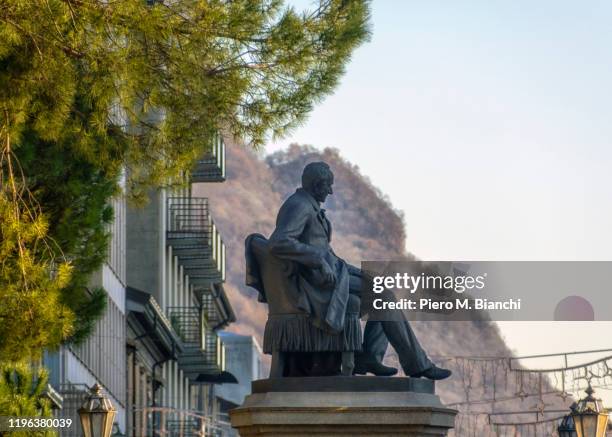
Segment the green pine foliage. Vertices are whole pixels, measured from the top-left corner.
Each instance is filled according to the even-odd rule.
[[[60,299],[62,303],[71,309],[75,316],[74,329],[70,336],[71,342],[79,343],[93,330],[95,321],[104,310],[106,301],[104,289],[90,286],[90,275],[98,270],[105,259],[110,238],[109,227],[113,219],[113,211],[108,201],[117,193],[118,172],[109,174],[71,151],[69,144],[42,141],[31,132],[27,132],[17,153],[21,165],[28,175],[29,189],[40,204],[46,206],[45,211],[48,217],[49,233],[53,238],[58,257],[62,256],[72,266],[70,281],[62,290]]]
[[[23,363],[0,366],[0,416],[17,417],[51,417],[50,401],[42,396],[48,382],[48,374],[44,369],[32,367]],[[53,431],[33,430],[15,431],[6,434],[12,437],[43,437],[56,435]]]
[[[277,0],[120,0],[3,0],[0,5],[0,215],[2,256],[0,270],[0,357],[33,357],[37,348],[54,348],[62,341],[84,339],[104,307],[104,291],[88,289],[88,278],[103,262],[109,237],[106,229],[113,216],[108,201],[119,192],[118,181],[124,173],[126,194],[135,200],[143,200],[146,189],[184,180],[182,176],[206,150],[218,130],[259,147],[271,136],[281,136],[302,122],[316,103],[333,91],[354,49],[368,38],[369,5],[367,0],[322,0],[309,10],[301,13]],[[19,332],[20,345],[7,339],[7,332]]]
[[[215,131],[220,128],[257,146],[262,145],[270,134],[281,135],[303,121],[315,103],[333,90],[353,49],[367,38],[368,4],[363,0],[323,0],[312,11],[298,12],[277,0],[202,1],[198,0],[160,1],[129,0],[117,1],[93,0],[6,0],[0,10],[0,79],[3,84],[0,105],[6,109],[16,143],[27,123],[43,140],[57,140],[68,132],[77,138],[72,147],[98,165],[114,168],[118,161],[129,169],[129,188],[137,192],[145,184],[162,184],[179,176],[206,147]],[[99,145],[100,138],[116,133],[122,140]],[[89,109],[83,113],[75,111],[76,99]]]
[[[40,250],[45,247],[48,224],[45,216],[39,213],[34,219],[29,211],[17,208],[14,202],[1,193],[0,200],[0,268],[0,357],[4,360],[20,360],[26,357],[36,358],[40,356],[44,347],[58,344],[72,333],[73,313],[61,301],[61,291],[69,282],[71,274],[71,266],[66,263],[56,263],[49,257],[40,257]]]

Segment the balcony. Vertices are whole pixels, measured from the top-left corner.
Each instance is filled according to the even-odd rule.
[[[196,163],[192,171],[191,177],[193,183],[208,182],[222,182],[226,180],[225,167],[225,145],[222,136],[218,134],[214,138],[210,147],[206,152]]]
[[[183,347],[181,339],[178,335],[171,322],[151,294],[130,287],[126,287],[126,308],[128,313],[127,320],[128,325],[135,334],[135,339],[149,342],[155,352],[157,359],[164,360],[176,359],[176,355],[181,352]]]
[[[210,383],[237,382],[234,376],[225,371],[225,347],[216,332],[220,327],[225,326],[235,320],[233,312],[229,306],[222,306],[223,310],[219,311],[218,307],[225,304],[219,301],[221,294],[214,295],[209,293],[203,296],[203,304],[199,307],[169,307],[168,312],[173,328],[182,340],[183,349],[178,358],[179,367],[183,370],[184,374],[195,383],[201,383],[206,382]]]
[[[235,315],[221,283],[213,285],[206,289],[196,289],[201,304],[199,307],[195,306],[174,306],[168,307],[168,315],[173,329],[177,334],[184,346],[191,347],[198,347],[202,349],[206,348],[206,336],[217,331],[236,321]]]
[[[185,272],[189,277],[190,283],[198,287],[205,287],[225,280],[225,247],[217,228],[209,213],[208,198],[186,197],[172,197],[167,199],[167,243],[173,250]]]
[[[231,306],[228,298],[226,294],[222,283],[215,283],[206,288],[196,288],[202,306],[203,312],[206,318],[207,325],[214,331],[221,329],[236,321],[235,314]]]
[[[186,347],[179,357],[178,362],[185,375],[194,382],[207,382],[210,377],[216,377],[225,373],[225,352],[223,344],[219,336],[214,331],[207,331],[204,336],[204,348],[196,347]]]
[[[205,319],[202,314],[202,310],[199,307],[173,306],[168,308],[168,314],[173,328],[181,340],[183,345],[188,348],[205,348]]]

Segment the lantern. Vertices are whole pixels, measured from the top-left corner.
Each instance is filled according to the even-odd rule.
[[[91,389],[89,395],[81,407],[78,411],[85,437],[110,437],[116,411],[108,398],[104,396],[100,385],[96,383]]]
[[[606,431],[608,424],[608,412],[603,406],[602,401],[593,397],[594,391],[590,385],[586,388],[587,397],[580,400],[571,415],[574,421],[576,432],[578,437],[605,437]]]

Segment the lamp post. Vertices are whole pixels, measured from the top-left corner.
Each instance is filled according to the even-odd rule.
[[[90,394],[78,411],[84,433],[84,437],[110,437],[116,411],[108,398],[104,396],[100,385],[96,383],[90,390]]]
[[[570,407],[571,413],[565,416],[562,420],[558,428],[557,429],[559,437],[577,437],[577,434],[575,425],[574,420],[572,416],[578,404],[574,403]]]
[[[606,431],[608,424],[608,412],[603,406],[601,399],[597,399],[593,397],[594,391],[590,385],[586,388],[587,397],[579,401],[576,407],[571,413],[576,429],[577,437],[605,437]]]

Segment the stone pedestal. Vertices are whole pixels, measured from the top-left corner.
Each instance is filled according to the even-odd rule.
[[[453,427],[456,411],[443,406],[434,392],[434,383],[428,380],[409,378],[361,377],[341,377],[276,378],[254,381],[252,385],[252,394],[247,397],[243,405],[230,411],[232,427],[238,429],[241,437],[261,436],[288,437],[333,436],[379,436],[446,436],[449,429]]]

